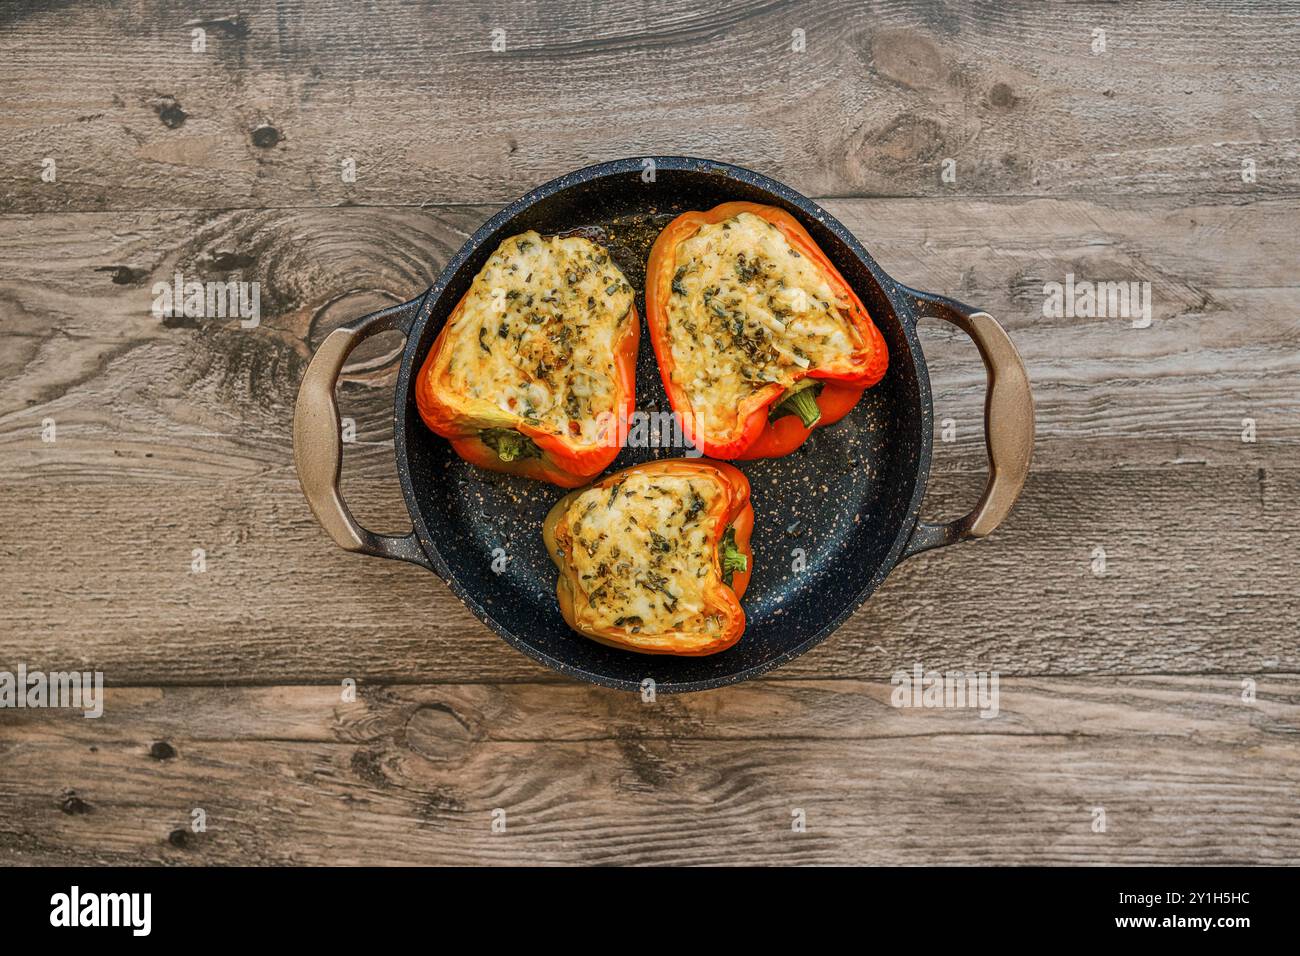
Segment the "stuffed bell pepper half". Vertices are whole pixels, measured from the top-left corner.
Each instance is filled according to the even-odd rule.
[[[853,408],[864,390],[883,378],[888,362],[887,346],[860,299],[796,218],[779,208],[746,202],[728,202],[707,211],[689,211],[675,218],[656,239],[649,259],[646,284],[647,319],[663,383],[673,409],[705,456],[727,459],[778,457],[793,451],[817,428],[837,422]]]
[[[605,248],[583,236],[543,236],[531,230],[504,240],[489,258],[447,320],[420,371],[415,385],[418,410],[429,429],[450,440],[459,455],[474,465],[574,488],[589,482],[617,456],[621,446],[619,422],[632,414],[635,398],[635,363],[639,333],[633,290]]]
[[[569,493],[554,506],[544,522],[543,539],[559,572],[557,595],[563,618],[575,632],[602,643],[641,653],[698,656],[716,653],[736,644],[745,629],[745,616],[740,603],[752,573],[750,541],[754,518],[746,477],[731,465],[698,459],[671,459],[644,463],[610,475],[585,489]]]

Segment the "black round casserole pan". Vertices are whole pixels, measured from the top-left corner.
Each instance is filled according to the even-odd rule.
[[[301,485],[315,516],[338,545],[350,551],[415,563],[438,574],[477,616],[510,644],[544,664],[575,677],[630,691],[649,678],[664,692],[700,690],[751,678],[794,658],[823,640],[871,595],[898,562],[920,552],[988,534],[1007,516],[1025,481],[1033,446],[1033,402],[1023,363],[1005,332],[991,316],[950,299],[909,288],[886,275],[849,231],[814,202],[770,178],[724,163],[682,157],[619,160],[578,170],[533,190],[486,221],[451,259],[431,289],[415,298],[336,329],[323,341],[304,376],[294,415],[294,454]],[[580,231],[604,244],[637,292],[637,314],[646,316],[643,291],[647,253],[662,227],[684,210],[704,210],[733,199],[779,206],[795,216],[857,292],[889,345],[889,372],[842,422],[816,431],[797,451],[783,458],[736,462],[750,480],[756,519],[753,538],[754,574],[744,600],[748,628],[736,646],[709,657],[647,656],[599,644],[573,633],[562,620],[555,596],[556,572],[541,539],[542,519],[566,490],[540,482],[481,470],[466,463],[418,417],[414,395],[414,378],[441,327],[491,253],[504,239],[529,229],[548,234]],[[334,388],[347,356],[363,339],[391,329],[407,336],[395,393],[394,438],[397,470],[413,530],[405,536],[376,535],[356,523],[339,493],[342,446]],[[988,370],[985,425],[989,464],[989,483],[971,513],[950,523],[933,524],[919,518],[931,461],[933,412],[928,374],[915,327],[926,316],[954,323],[972,338]],[[637,407],[651,411],[669,409],[644,327],[637,369]],[[681,450],[626,447],[611,468],[682,454]]]

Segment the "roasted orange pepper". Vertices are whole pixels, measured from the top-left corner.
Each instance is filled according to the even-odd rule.
[[[589,487],[569,493],[554,506],[543,523],[543,536],[549,553],[559,572],[557,596],[563,618],[575,632],[604,644],[642,653],[700,656],[716,653],[736,644],[745,629],[745,615],[740,603],[752,574],[751,536],[754,519],[747,478],[731,465],[699,459],[673,459],[644,463],[607,476]]]
[[[748,459],[784,456],[807,440],[813,428],[828,426],[844,417],[858,401],[863,391],[883,378],[888,364],[887,346],[860,299],[801,224],[790,214],[780,208],[747,202],[726,202],[706,212],[690,211],[678,216],[662,231],[653,246],[647,267],[646,292],[647,321],[665,389],[673,409],[693,426],[694,444],[708,456],[726,459]],[[796,253],[808,258],[838,294],[840,308],[858,337],[852,351],[833,361],[798,371],[790,388],[774,382],[756,390],[738,403],[734,427],[724,432],[709,433],[694,414],[685,383],[676,380],[668,311],[669,300],[675,293],[676,256],[679,245],[695,236],[703,226],[725,222],[743,213],[751,213],[776,227]]]
[[[416,377],[415,398],[421,417],[430,429],[449,440],[461,458],[482,468],[515,474],[573,489],[588,482],[610,464],[621,449],[620,422],[627,422],[635,406],[635,364],[639,341],[639,321],[634,304],[629,304],[610,355],[597,357],[602,367],[597,372],[611,375],[614,383],[613,407],[588,416],[594,425],[586,429],[571,420],[566,428],[531,417],[522,408],[517,412],[504,410],[497,402],[466,394],[451,382],[452,345],[471,295],[484,294],[481,284],[487,265],[449,316]],[[478,343],[488,354],[493,347],[507,348],[521,326],[561,329],[567,318],[550,314],[509,312],[504,291],[493,290],[501,296],[499,336],[480,327]],[[600,287],[612,276],[621,295],[631,300],[631,288],[600,246],[589,243],[597,258],[590,263]],[[547,243],[561,239],[528,233],[503,241],[498,254],[510,244]],[[562,364],[572,360],[572,340],[548,353],[553,362]],[[519,374],[533,376],[532,369]]]

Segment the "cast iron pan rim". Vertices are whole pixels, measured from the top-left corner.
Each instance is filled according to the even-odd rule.
[[[928,479],[932,450],[933,411],[928,371],[916,332],[916,317],[909,292],[882,270],[851,232],[815,202],[779,182],[745,168],[716,161],[683,156],[633,157],[584,167],[547,182],[509,204],[481,225],[452,257],[425,295],[409,330],[395,393],[394,445],[399,481],[418,539],[436,572],[473,614],[510,645],[540,663],[563,674],[614,689],[639,691],[640,682],[612,678],[579,668],[542,652],[496,621],[495,617],[451,574],[425,521],[410,476],[406,443],[408,398],[416,363],[416,351],[433,307],[457,272],[497,229],[534,203],[571,186],[609,176],[641,171],[646,158],[662,169],[709,173],[757,187],[792,205],[833,232],[874,276],[889,300],[903,328],[916,376],[922,430],[913,495],[893,544],[864,587],[842,611],[803,642],[762,663],[725,676],[694,681],[656,683],[656,692],[673,693],[712,689],[752,679],[798,657],[827,638],[870,597],[896,565],[918,519]]]

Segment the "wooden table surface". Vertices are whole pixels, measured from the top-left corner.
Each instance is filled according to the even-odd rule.
[[[606,2],[420,4],[387,0],[103,4],[45,0],[5,4],[0,37],[0,669],[101,669],[110,688],[100,720],[65,710],[0,710],[0,863],[1300,863],[1300,520],[1300,279],[1300,8],[1295,4],[945,4]],[[1006,325],[1031,371],[1039,421],[1034,468],[1016,512],[991,538],[908,560],[850,622],[814,651],[754,683],[654,701],[562,680],[493,637],[432,574],[336,550],[308,514],[291,465],[290,422],[296,387],[313,348],[333,325],[423,289],[474,228],[503,202],[569,169],[606,159],[679,152],[751,166],[819,199],[901,280],[985,307]],[[959,331],[925,327],[938,423],[951,419],[956,441],[937,440],[927,515],[954,516],[971,506],[984,480],[982,365]],[[339,388],[360,440],[346,448],[343,491],[369,526],[403,528],[389,425],[396,365],[381,352]],[[891,673],[913,667],[999,671],[1001,715],[891,707]],[[151,286],[175,274],[260,282],[262,322],[156,319]],[[1067,278],[1151,283],[1152,320],[1044,316],[1044,285]]]

